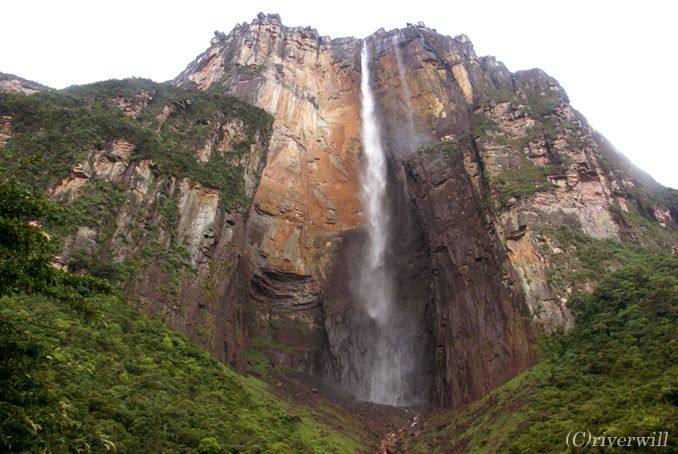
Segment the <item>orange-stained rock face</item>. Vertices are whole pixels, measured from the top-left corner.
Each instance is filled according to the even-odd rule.
[[[275,118],[268,159],[254,202],[255,212],[251,221],[255,227],[260,269],[308,277],[314,282],[323,275],[322,260],[312,259],[329,253],[320,237],[358,227],[361,218],[358,181],[360,119],[359,102],[358,41],[353,39],[342,41],[320,37],[315,30],[283,27],[273,15],[255,20],[252,24],[239,26],[228,36],[219,34],[213,39],[211,47],[176,80],[181,85],[207,89],[217,83],[224,90],[271,112]],[[317,281],[310,286],[317,289]]]
[[[658,185],[632,168],[604,162],[615,153],[569,105],[567,97],[556,81],[537,69],[513,74],[492,57],[477,57],[467,37],[446,37],[420,25],[400,30],[378,31],[365,39],[370,47],[372,84],[382,129],[382,141],[388,155],[388,205],[393,222],[388,252],[397,284],[394,303],[422,338],[415,347],[422,357],[416,380],[431,383],[430,401],[456,407],[481,396],[531,365],[536,359],[533,347],[535,328],[551,332],[573,323],[567,304],[570,289],[559,288],[547,279],[555,255],[563,253],[544,230],[564,223],[593,238],[618,238],[621,232],[612,211],[617,204],[623,211],[637,203],[627,193],[636,183],[657,190]],[[210,46],[174,82],[182,87],[228,92],[275,115],[268,159],[248,223],[248,247],[253,269],[250,295],[258,302],[256,334],[289,345],[291,349],[269,355],[273,360],[297,370],[320,375],[349,388],[363,378],[360,360],[372,341],[369,321],[360,318],[351,288],[362,247],[360,188],[360,40],[322,38],[314,29],[283,27],[278,16],[261,14],[250,24],[240,24],[228,35],[217,33]],[[649,209],[662,225],[675,227],[672,211],[653,202]]]

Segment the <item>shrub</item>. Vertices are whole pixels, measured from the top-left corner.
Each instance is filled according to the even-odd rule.
[[[553,172],[553,168],[538,166],[524,157],[519,168],[504,171],[495,176],[492,180],[495,188],[504,201],[512,197],[524,197],[540,191],[547,191],[553,188],[552,184],[548,182],[547,176]]]

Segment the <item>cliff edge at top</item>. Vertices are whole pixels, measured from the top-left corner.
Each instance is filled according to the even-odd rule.
[[[422,342],[416,345],[428,365],[418,372],[432,401],[455,406],[478,397],[532,364],[536,358],[532,347],[536,330],[551,332],[574,323],[567,302],[572,290],[592,287],[593,282],[568,280],[561,258],[566,247],[559,232],[564,228],[593,240],[627,240],[664,250],[674,248],[678,213],[676,191],[664,188],[625,159],[573,109],[557,81],[538,69],[512,73],[493,57],[477,57],[467,36],[447,37],[420,24],[393,31],[380,30],[365,39],[370,49],[373,87],[389,161],[389,205],[398,220],[391,233],[397,240],[388,251],[398,280],[397,303],[419,327]],[[258,307],[258,335],[291,346],[287,351],[268,352],[275,362],[349,386],[361,376],[361,353],[372,343],[352,292],[356,256],[364,237],[359,196],[360,136],[360,40],[352,38],[331,39],[308,27],[285,27],[278,16],[261,14],[250,23],[239,24],[228,34],[216,33],[208,48],[173,81],[183,88],[229,93],[274,114],[271,153],[254,200],[255,211],[247,237],[255,266],[251,295]],[[647,234],[643,222],[668,234]]]

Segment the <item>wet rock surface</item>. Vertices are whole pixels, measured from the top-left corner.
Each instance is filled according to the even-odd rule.
[[[396,305],[422,334],[418,350],[426,360],[416,374],[432,384],[426,399],[441,405],[457,406],[480,396],[531,365],[536,359],[532,344],[537,330],[550,332],[574,322],[567,306],[567,293],[547,280],[553,249],[545,248],[548,227],[567,225],[593,238],[618,238],[619,230],[613,207],[649,205],[652,216],[669,228],[675,228],[676,213],[660,198],[632,196],[631,188],[646,185],[654,195],[664,189],[626,162],[588,126],[585,119],[570,107],[566,94],[554,79],[538,70],[511,73],[493,57],[477,57],[467,36],[447,37],[419,24],[392,31],[379,30],[366,39],[370,47],[372,82],[389,162],[389,211],[396,218],[389,258],[397,278]],[[361,41],[354,38],[330,39],[307,27],[285,27],[277,15],[261,15],[226,34],[217,33],[209,46],[174,82],[179,86],[224,91],[270,111],[275,117],[270,157],[254,200],[255,213],[250,220],[247,242],[254,266],[251,295],[257,303],[257,336],[288,342],[291,349],[279,360],[348,388],[365,374],[360,361],[372,341],[370,323],[355,307],[356,260],[364,240],[359,192],[360,133],[359,56]]]

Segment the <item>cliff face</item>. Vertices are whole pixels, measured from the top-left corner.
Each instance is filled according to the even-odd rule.
[[[157,317],[238,370],[243,372],[252,316],[246,292],[251,276],[251,266],[244,246],[250,204],[266,161],[271,117],[263,111],[234,99],[194,93],[141,80],[126,80],[77,87],[48,96],[5,95],[1,104],[4,122],[2,129],[3,166],[11,171],[18,161],[17,175],[54,200],[65,203],[73,229],[60,231],[65,247],[57,263],[74,271],[84,271],[118,282],[146,313]],[[32,152],[45,150],[41,160],[27,165],[19,162]]]
[[[370,349],[376,342],[370,320],[356,304],[356,268],[364,238],[359,187],[360,127],[360,41],[352,38],[332,40],[321,36],[313,29],[284,27],[277,16],[261,16],[251,23],[238,26],[228,35],[217,34],[208,49],[174,81],[182,87],[223,91],[271,111],[275,116],[270,157],[254,202],[255,209],[248,240],[256,265],[252,294],[258,305],[259,335],[293,347],[291,351],[269,353],[288,366],[327,378],[351,390],[364,377]],[[413,324],[421,328],[421,337],[408,348],[422,350],[422,363],[427,363],[431,346],[430,334],[423,328],[430,313],[430,290],[428,280],[430,273],[423,236],[413,212],[407,208],[396,233],[401,238],[391,254],[391,260],[401,265],[396,271],[400,285],[397,295],[400,306],[410,306],[398,324]],[[405,193],[394,190],[392,204],[409,204]],[[394,188],[403,188],[403,173],[392,175]],[[424,385],[411,391],[428,400],[428,387]],[[410,380],[424,382],[428,372]]]
[[[365,240],[360,189],[361,143],[360,126],[360,39],[321,37],[314,29],[284,27],[277,15],[262,15],[227,34],[216,33],[209,48],[174,80],[175,88],[142,80],[112,81],[33,96],[0,93],[0,165],[11,171],[31,149],[44,158],[18,173],[53,198],[73,208],[75,229],[62,232],[66,244],[58,264],[116,280],[143,308],[205,347],[217,358],[244,372],[250,340],[275,363],[324,379],[355,394],[365,379],[377,339],[374,322],[358,304],[359,263]],[[378,33],[369,36],[371,82],[388,160],[388,216],[392,221],[386,258],[395,280],[392,327],[407,354],[402,392],[412,401],[456,407],[485,394],[535,362],[534,335],[571,327],[574,321],[566,302],[574,289],[592,289],[593,281],[572,279],[571,247],[562,240],[566,234],[608,241],[626,240],[659,250],[678,250],[677,231],[678,196],[631,165],[574,111],[559,83],[539,70],[511,73],[492,57],[477,57],[467,37],[445,37],[423,26]]]
[[[349,377],[361,372],[349,370],[355,362],[346,358],[355,348],[354,342],[361,344],[367,341],[346,337],[346,331],[334,327],[346,317],[350,321],[350,290],[338,275],[348,276],[353,254],[345,252],[361,242],[359,232],[352,232],[361,225],[358,172],[360,151],[359,68],[359,43],[356,39],[334,40],[320,36],[311,28],[284,28],[277,16],[261,16],[250,24],[239,25],[228,35],[216,34],[209,49],[187,68],[175,81],[181,87],[225,92],[273,112],[275,119],[271,136],[269,159],[256,195],[248,240],[255,268],[251,295],[257,303],[259,335],[293,347],[292,351],[270,352],[288,366],[314,374],[327,367],[327,362],[319,358],[319,350],[324,349],[347,367],[336,373],[341,382],[350,382]]]
[[[573,283],[557,283],[549,279],[554,257],[562,253],[551,231],[563,225],[594,238],[618,238],[633,231],[622,219],[624,212],[641,212],[667,229],[676,229],[675,195],[621,159],[570,105],[558,82],[537,69],[513,74],[492,57],[477,57],[465,35],[450,39],[422,26],[409,26],[405,30],[379,31],[366,39],[372,53],[373,81],[389,162],[391,212],[396,214],[390,256],[399,284],[396,305],[420,331],[418,377],[431,378],[432,390],[417,390],[438,403],[455,406],[479,396],[535,362],[532,344],[536,330],[552,331],[574,323],[566,302]],[[289,350],[268,352],[275,361],[349,385],[361,375],[360,351],[370,346],[369,326],[355,306],[352,290],[356,256],[363,238],[359,189],[360,129],[360,40],[322,38],[314,29],[283,27],[278,16],[261,14],[251,23],[238,25],[229,35],[217,33],[210,46],[174,82],[182,87],[228,93],[270,111],[275,116],[270,157],[254,200],[255,208],[247,240],[255,265],[251,294],[257,303],[257,334],[293,347]]]
[[[655,229],[676,230],[675,191],[664,188],[630,164],[589,127],[585,119],[569,105],[567,96],[555,80],[537,69],[513,74],[491,57],[477,57],[467,37],[447,38],[423,27],[409,27],[403,31],[378,32],[367,40],[374,47],[375,89],[380,96],[384,136],[394,161],[404,167],[411,200],[423,227],[433,272],[434,401],[455,406],[481,395],[522,370],[536,359],[531,345],[535,330],[551,332],[574,323],[566,302],[573,289],[591,284],[562,279],[563,251],[556,232],[564,227],[596,239],[629,239],[643,243],[642,227],[627,220],[640,212]],[[657,249],[675,248],[675,236],[665,240]]]

